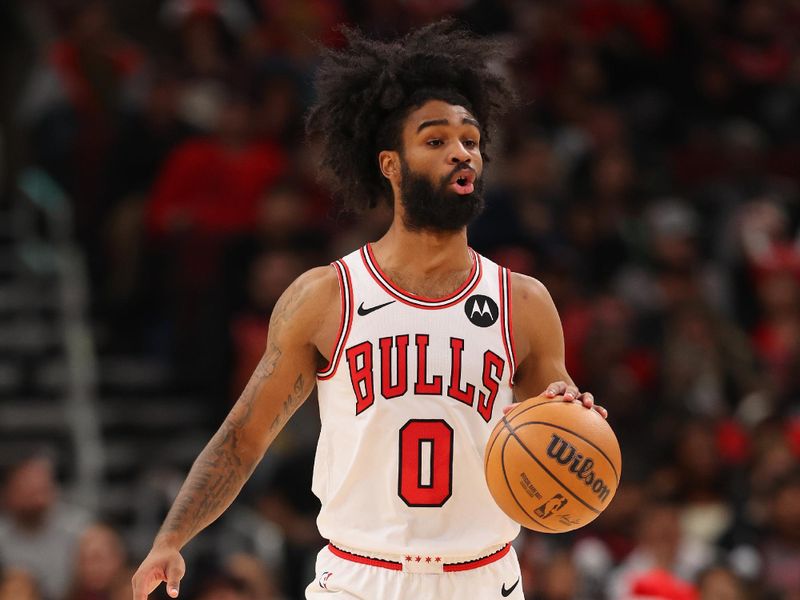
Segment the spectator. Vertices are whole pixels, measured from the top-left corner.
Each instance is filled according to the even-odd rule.
[[[635,475],[636,465],[631,470],[626,464],[626,479],[622,480],[615,496],[614,501],[592,525],[590,529],[580,532],[577,540],[572,549],[572,558],[577,569],[583,595],[589,598],[603,598],[608,579],[615,566],[623,562],[636,547],[636,528],[642,503],[646,497],[644,485]]]
[[[758,389],[759,377],[752,352],[743,333],[711,311],[707,306],[692,304],[678,306],[665,323],[662,382],[665,400],[678,410],[717,418],[731,414],[745,396]]]
[[[730,569],[722,565],[718,565],[710,568],[699,575],[697,582],[697,586],[699,594],[699,600],[747,600],[751,597],[745,585],[740,578]]]
[[[258,502],[258,508],[263,517],[277,524],[284,534],[284,565],[294,565],[293,569],[284,571],[283,588],[289,597],[302,597],[304,588],[314,576],[314,563],[316,554],[325,543],[318,533],[315,522],[316,516],[319,510],[319,501],[311,492],[312,475],[314,462],[313,445],[289,450],[280,459],[274,470],[272,479]]]
[[[259,194],[285,170],[286,160],[283,150],[270,142],[253,140],[250,129],[251,109],[245,97],[231,93],[221,109],[216,124],[216,133],[213,137],[190,140],[177,147],[166,160],[163,170],[155,183],[151,200],[147,208],[147,224],[154,236],[222,236],[250,230],[254,224]]]
[[[754,348],[768,370],[773,387],[772,391],[779,400],[789,403],[795,396],[800,387],[797,382],[797,368],[800,363],[800,253],[790,246],[774,249],[756,265],[756,292],[761,310],[761,314],[752,334]]]
[[[101,272],[98,278],[98,312],[104,315],[111,331],[117,334],[110,339],[101,341],[104,349],[129,351],[141,349],[147,328],[153,325],[148,320],[154,312],[159,299],[151,283],[155,278],[161,258],[148,246],[144,230],[144,212],[151,188],[167,157],[177,145],[197,132],[178,116],[178,84],[168,71],[163,71],[153,77],[145,94],[143,105],[127,111],[121,120],[119,135],[111,156],[108,172],[108,191],[103,231],[103,253],[96,259],[101,265]]]
[[[35,157],[66,190],[74,203],[77,230],[81,240],[92,243],[97,230],[98,216],[102,215],[106,188],[107,157],[115,142],[119,117],[125,107],[135,104],[141,89],[146,59],[137,47],[123,38],[115,28],[109,6],[103,0],[91,0],[70,5],[64,33],[48,49],[45,59],[32,74],[27,95],[22,102],[21,111],[32,127]]]
[[[302,85],[302,75],[293,71],[288,67],[268,67],[262,67],[263,73],[257,77],[258,81],[255,90],[256,101],[253,114],[253,121],[260,137],[280,144],[286,147],[294,147],[301,144],[303,132],[303,115],[306,109],[307,94]]]
[[[5,571],[0,571],[0,600],[43,600],[39,591],[39,587],[33,577],[25,571],[14,569],[9,569]]]
[[[225,567],[227,572],[236,578],[245,583],[251,593],[254,600],[273,600],[277,598],[278,594],[273,575],[266,565],[252,555],[243,553],[231,555],[227,560]]]
[[[251,16],[246,5],[238,0],[205,1],[201,0],[170,0],[163,3],[160,16],[163,23],[177,74],[177,109],[182,121],[205,133],[213,132],[218,112],[225,99],[225,93],[228,85],[241,85],[244,76],[239,35],[245,34],[251,26]]]
[[[614,279],[623,264],[631,258],[631,249],[626,231],[638,209],[636,183],[638,171],[631,153],[624,147],[609,147],[601,146],[586,166],[588,171],[585,175],[586,195],[571,206],[566,218],[567,235],[583,258],[581,262],[581,278],[594,289],[603,289]]]
[[[697,600],[697,593],[694,587],[676,577],[669,572],[663,569],[656,568],[636,576],[631,583],[627,595],[623,596],[624,600],[642,599],[677,600]]]
[[[311,69],[318,57],[316,45],[312,42],[316,40],[328,45],[334,44],[339,39],[335,30],[336,25],[346,20],[343,5],[348,3],[338,0],[297,0],[290,4],[274,0],[254,0],[263,16],[260,26],[256,33],[257,43],[266,55],[294,65],[304,72]],[[367,5],[362,8],[368,10],[374,5]]]
[[[55,478],[53,461],[45,454],[36,454],[13,464],[6,476],[3,487],[3,512],[0,516],[0,564],[26,571],[31,574],[42,591],[45,600],[61,600],[67,592],[75,565],[75,558],[80,534],[88,520],[87,515],[59,500],[59,488]]]
[[[562,552],[555,555],[544,565],[539,577],[539,582],[532,596],[533,600],[572,600],[578,596],[580,582],[574,565],[568,553]]]
[[[168,349],[179,361],[178,368],[186,374],[198,364],[206,365],[218,355],[203,354],[201,349],[218,339],[213,318],[216,309],[211,292],[219,275],[224,246],[231,237],[254,230],[260,195],[283,174],[286,164],[285,152],[273,142],[254,140],[250,129],[251,107],[243,96],[232,94],[220,112],[216,136],[190,140],[177,147],[166,160],[162,171],[154,185],[151,198],[145,210],[145,221],[151,237],[165,261],[161,268],[161,280],[157,284],[164,295],[163,304],[167,305],[165,315],[174,328],[174,336]],[[196,381],[212,395],[220,392],[216,381]],[[206,298],[206,302],[198,304],[197,298]],[[217,375],[213,369],[203,372]]]
[[[800,600],[800,472],[794,471],[777,481],[772,490],[768,508],[768,534],[761,545],[764,564],[764,578],[766,589],[780,595],[783,600]]]
[[[713,551],[710,547],[684,537],[681,530],[679,505],[675,503],[655,500],[645,505],[639,514],[637,545],[615,571],[610,579],[606,595],[611,598],[625,598],[634,593],[637,587],[650,587],[642,585],[642,578],[655,570],[667,574],[670,579],[676,578],[683,582],[691,582],[699,572],[710,564],[713,559]],[[642,588],[642,593],[646,595],[646,591]]]
[[[94,524],[86,529],[81,536],[78,551],[78,559],[71,590],[65,600],[116,600],[121,590],[128,591],[130,578],[132,574],[127,567],[126,553],[119,535],[115,530],[105,524]]]
[[[198,592],[193,596],[194,600],[256,600],[255,596],[248,588],[246,583],[237,578],[225,573],[220,573],[206,578],[199,587]]]

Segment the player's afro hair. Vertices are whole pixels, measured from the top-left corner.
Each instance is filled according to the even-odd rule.
[[[409,113],[429,99],[438,99],[467,108],[480,123],[482,130],[480,149],[484,152],[497,116],[505,112],[517,96],[506,78],[490,70],[490,64],[500,62],[508,56],[507,45],[487,38],[478,38],[451,20],[445,20],[418,29],[397,40],[387,42],[366,38],[359,30],[342,29],[348,44],[344,50],[325,49],[315,82],[318,99],[307,116],[307,133],[321,143],[321,170],[334,195],[342,201],[344,208],[358,210],[375,207],[380,197],[391,202],[391,188],[378,167],[378,153],[384,149],[399,150],[402,122]]]

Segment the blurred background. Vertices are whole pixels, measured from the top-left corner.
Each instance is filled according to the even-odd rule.
[[[523,103],[497,133],[487,184],[488,208],[469,233],[475,250],[546,283],[559,309],[566,335],[568,367],[575,380],[607,407],[624,451],[624,476],[615,501],[595,523],[568,536],[522,534],[517,541],[527,599],[592,600],[638,597],[727,600],[800,598],[800,105],[800,0],[2,0],[0,12],[0,600],[127,600],[130,582],[192,461],[233,403],[263,350],[270,311],[282,290],[303,270],[332,260],[381,235],[392,216],[381,208],[358,218],[342,214],[315,179],[315,150],[303,141],[303,114],[314,96],[310,83],[320,54],[314,44],[341,45],[337,23],[354,24],[375,35],[393,36],[446,15],[455,15],[478,33],[516,41],[514,61],[504,66],[521,88]],[[189,570],[180,597],[195,600],[301,599],[322,542],[314,524],[318,504],[308,488],[319,419],[313,395],[280,436],[234,506],[185,550]]]

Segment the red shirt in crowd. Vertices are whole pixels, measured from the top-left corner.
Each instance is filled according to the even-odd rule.
[[[250,230],[255,222],[258,199],[267,187],[283,174],[287,166],[287,159],[281,148],[271,142],[252,142],[237,148],[226,146],[214,139],[203,138],[189,141],[178,147],[168,159],[154,186],[146,217],[149,231],[157,236],[185,229],[198,233],[222,235]]]

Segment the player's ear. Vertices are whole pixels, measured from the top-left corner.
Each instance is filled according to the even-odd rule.
[[[383,176],[390,180],[397,177],[400,172],[400,161],[398,152],[390,150],[384,150],[380,152],[378,157],[379,161],[379,165]]]

